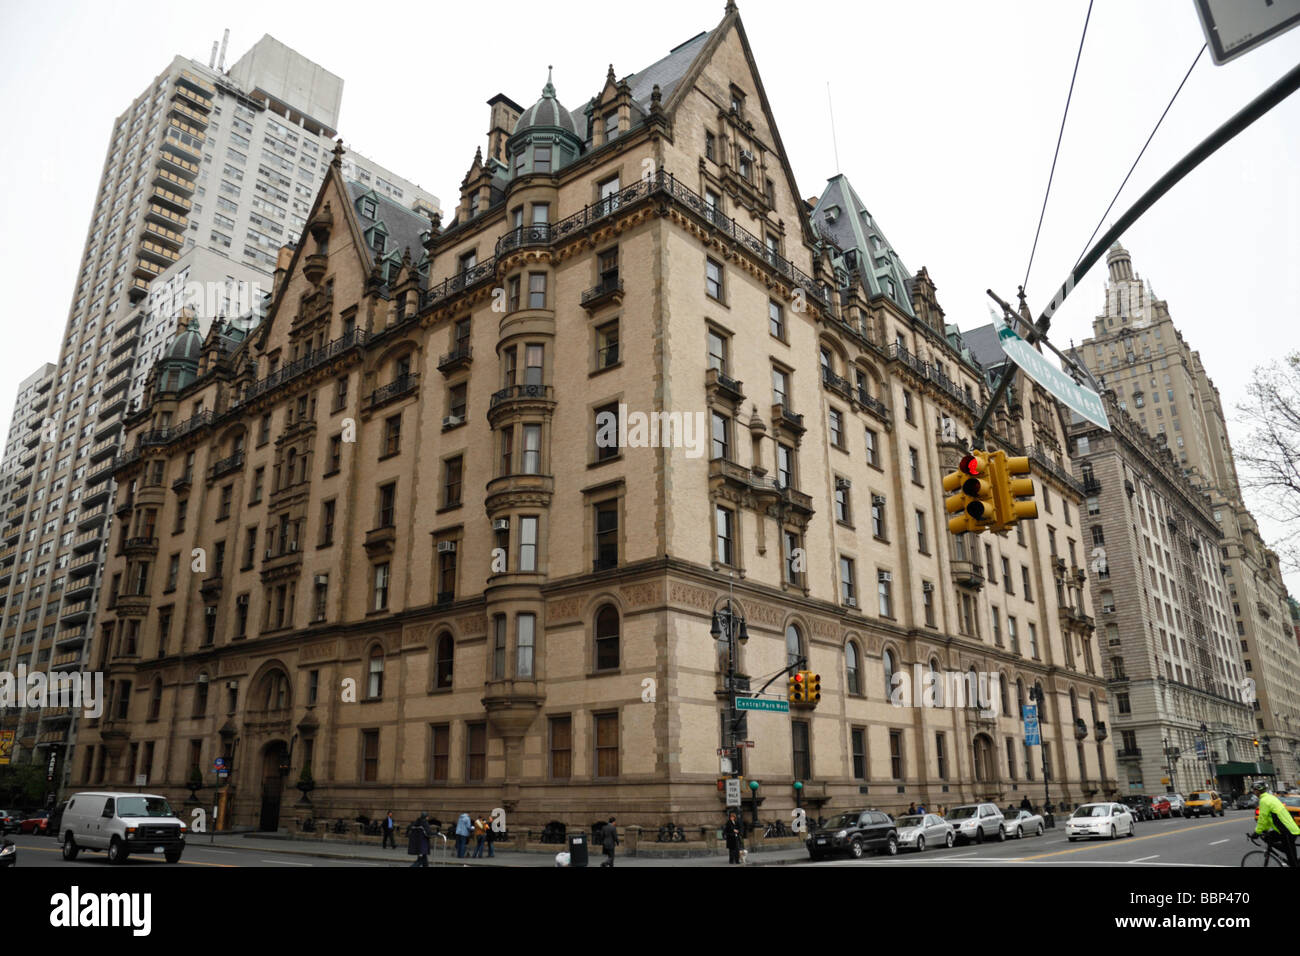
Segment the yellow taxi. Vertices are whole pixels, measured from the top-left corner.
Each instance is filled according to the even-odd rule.
[[[1217,791],[1209,790],[1199,790],[1189,794],[1185,800],[1183,813],[1185,817],[1193,817],[1207,814],[1212,817],[1216,815],[1223,816],[1224,812],[1221,797]]]

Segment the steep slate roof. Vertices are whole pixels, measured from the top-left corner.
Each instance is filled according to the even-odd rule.
[[[821,235],[829,237],[841,250],[854,253],[852,258],[871,295],[886,295],[907,315],[915,317],[910,296],[912,277],[872,216],[845,176],[838,174],[829,180],[811,215],[814,227]],[[886,279],[893,282],[893,295],[889,295]],[[838,208],[838,215],[827,216],[832,208]]]
[[[419,262],[424,253],[423,237],[431,228],[431,222],[428,218],[377,193],[368,185],[348,180],[346,185],[353,212],[363,233],[377,223],[382,223],[387,232],[388,247],[380,259],[388,259],[388,250],[395,249],[399,257],[409,247],[413,265]],[[358,200],[363,196],[369,196],[376,200],[376,218],[372,219],[363,215]],[[367,268],[373,268],[376,260],[374,251],[363,244],[366,257]]]
[[[974,357],[988,373],[991,385],[996,379],[995,370],[999,370],[1008,360],[1000,344],[998,335],[992,323],[984,326],[961,332],[961,339]]]
[[[675,48],[665,58],[626,78],[632,97],[645,111],[649,110],[651,94],[655,85],[659,85],[662,98],[665,103],[686,74],[698,53],[702,50],[712,31],[704,31]]]

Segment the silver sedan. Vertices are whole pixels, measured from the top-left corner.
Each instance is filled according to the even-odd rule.
[[[928,846],[940,846],[953,847],[955,840],[955,832],[952,825],[936,814],[929,813],[922,815],[906,815],[898,817],[896,821],[900,849],[910,848],[921,852]]]
[[[1044,829],[1044,822],[1042,816],[1019,808],[1013,812],[1008,810],[1005,814],[1005,831],[1009,837],[1022,838],[1027,834],[1041,836]]]

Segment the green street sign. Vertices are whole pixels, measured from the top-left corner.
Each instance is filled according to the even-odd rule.
[[[990,311],[1002,351],[1026,374],[1068,407],[1089,421],[1105,429],[1110,428],[1101,397],[1093,390],[1077,383],[1067,374],[1055,366],[1043,355],[1011,329],[996,312]]]
[[[751,698],[742,698],[735,698],[735,706],[738,711],[758,711],[784,713],[788,713],[790,709],[788,701],[782,700]]]

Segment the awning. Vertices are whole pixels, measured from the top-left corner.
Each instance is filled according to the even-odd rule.
[[[1271,762],[1262,761],[1257,764],[1253,762],[1232,762],[1216,765],[1216,776],[1271,776],[1275,774],[1275,768]]]

